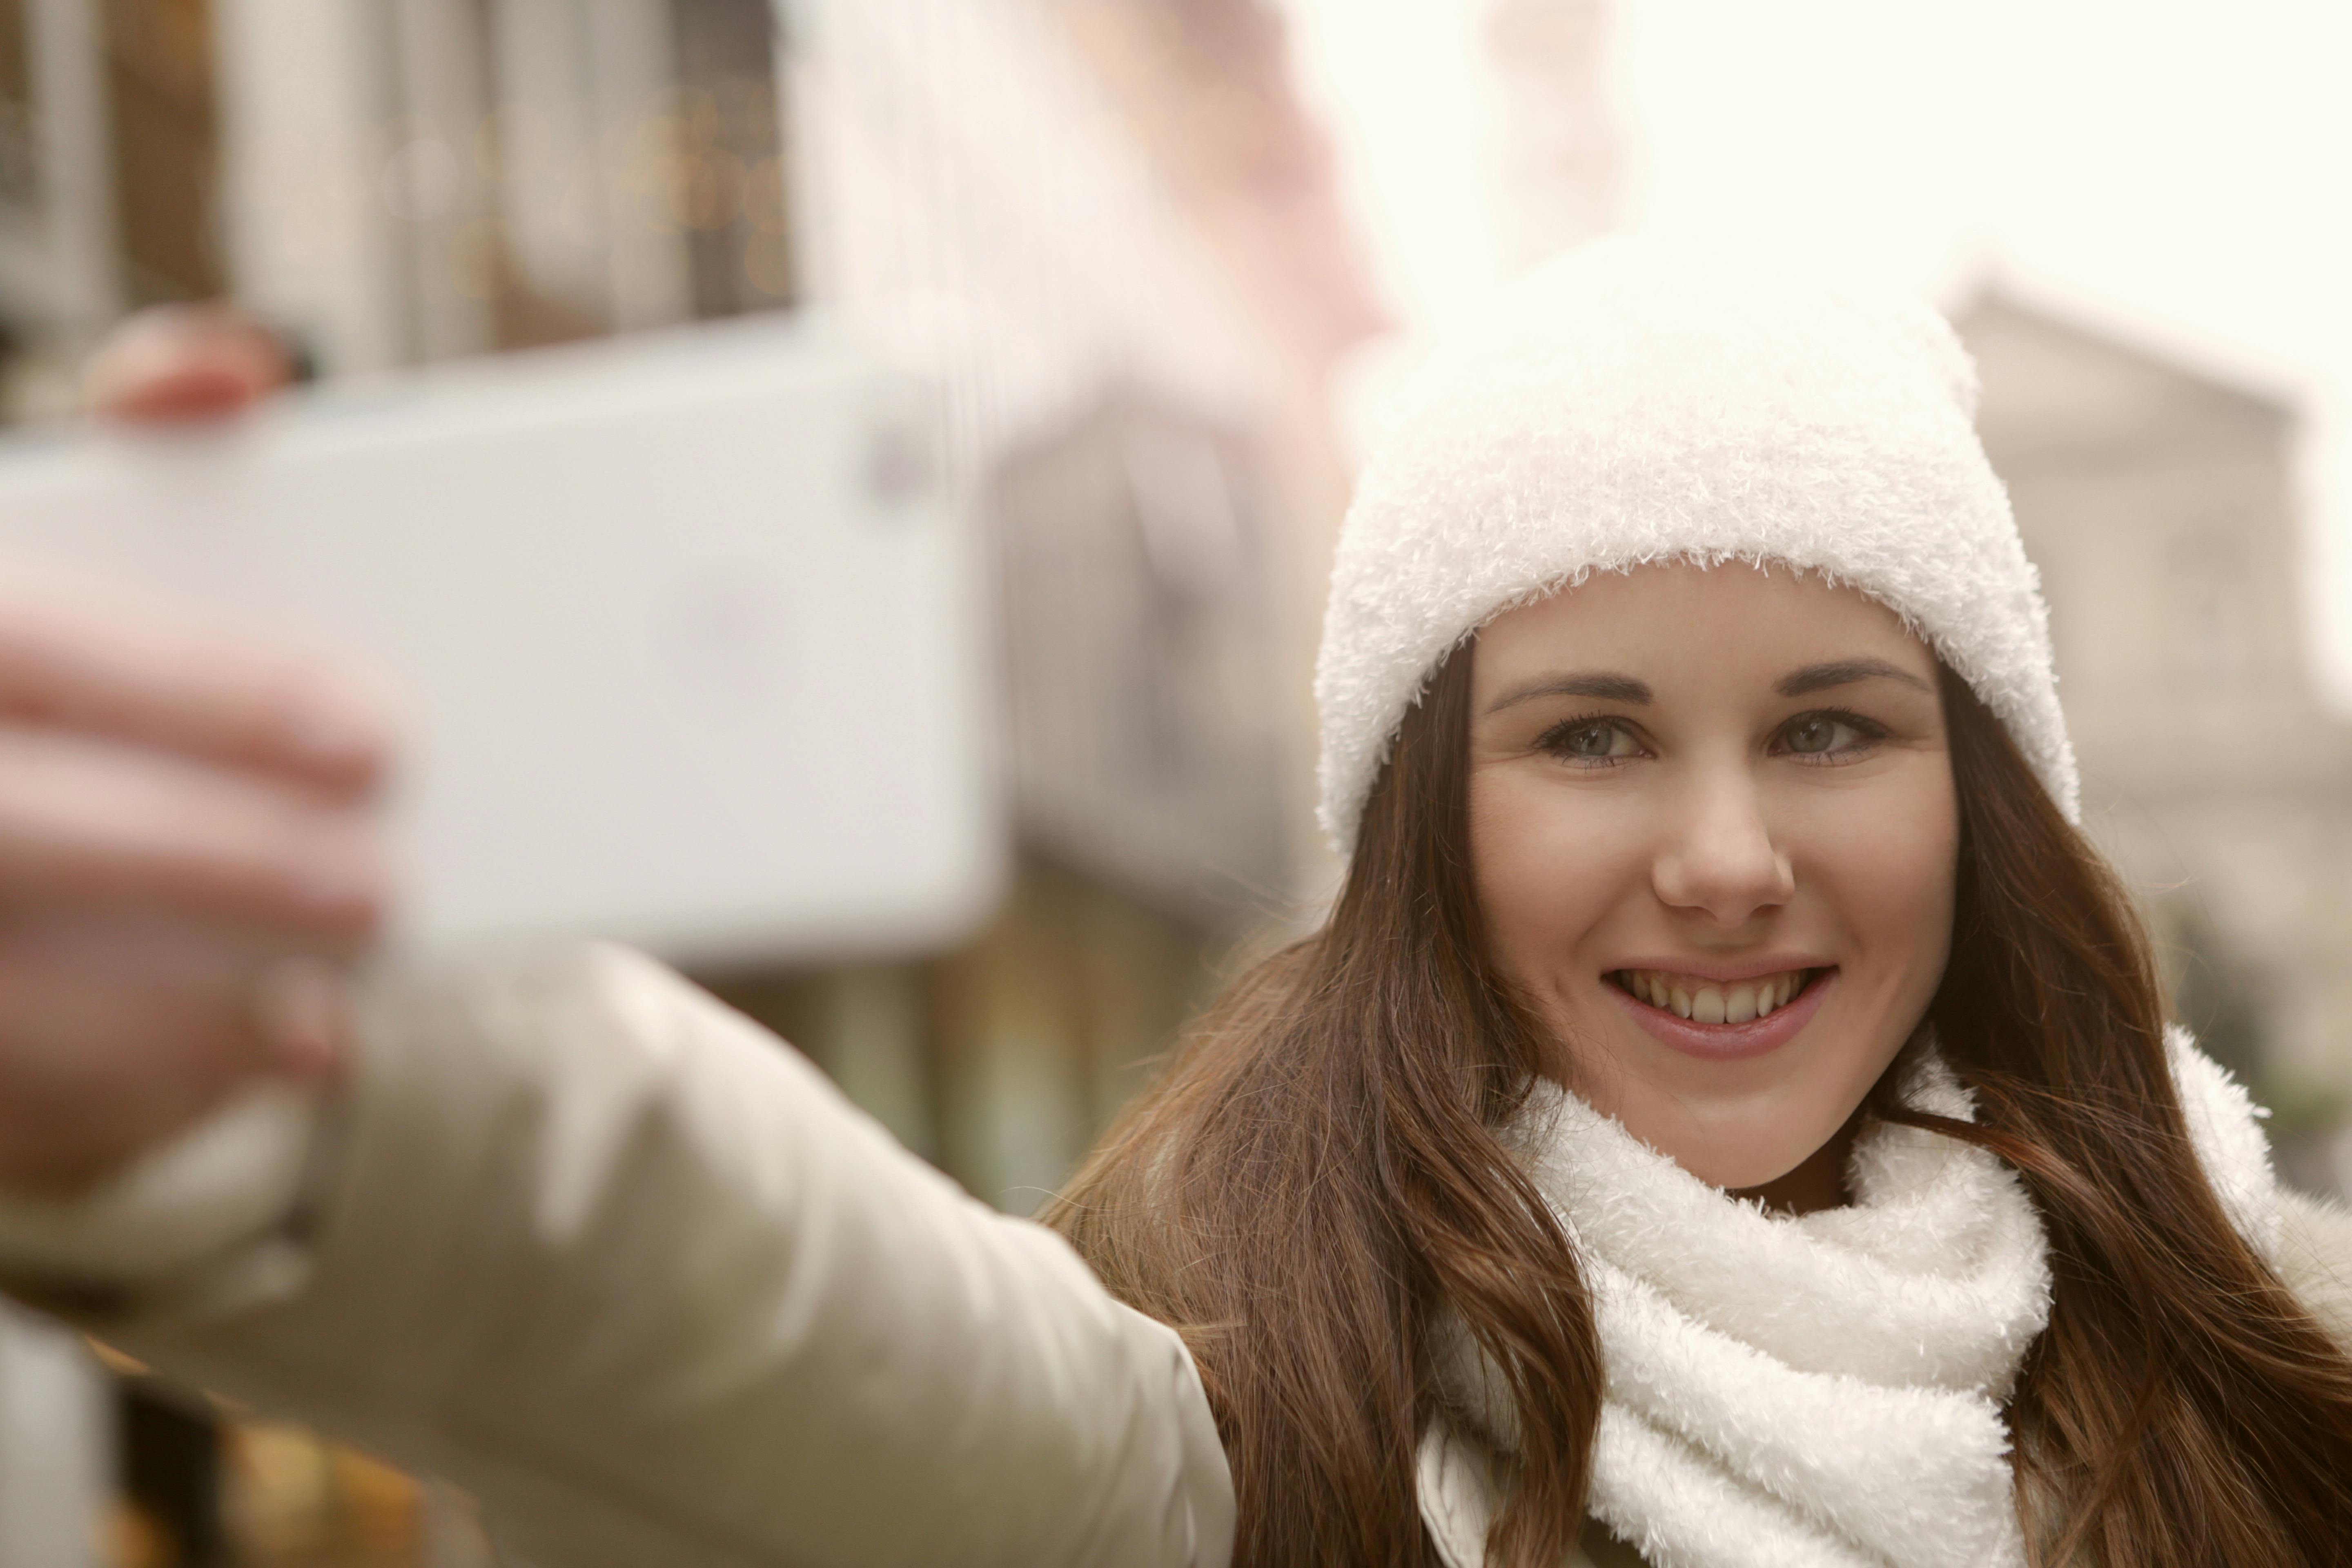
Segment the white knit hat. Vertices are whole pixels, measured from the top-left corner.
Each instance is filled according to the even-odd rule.
[[[2045,609],[2000,486],[1974,433],[1975,367],[1946,321],[1927,305],[1648,241],[1610,238],[1556,258],[1511,285],[1495,309],[1423,366],[1365,468],[1339,542],[1316,683],[1322,733],[1320,821],[1343,856],[1402,718],[1445,656],[1496,615],[1602,572],[1673,560],[1783,563],[1854,588],[1895,610],[2000,717],[2068,820],[2079,819],[2076,768],[2056,695]]]

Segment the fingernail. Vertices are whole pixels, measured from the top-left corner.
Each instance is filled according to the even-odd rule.
[[[287,737],[291,752],[304,761],[342,771],[362,771],[379,765],[383,752],[382,739],[374,729],[346,715],[331,711],[307,713],[297,721]]]
[[[326,1076],[339,1067],[346,1055],[351,1027],[349,988],[341,972],[324,961],[307,957],[280,959],[265,970],[254,984],[254,1009],[259,1030],[279,1066],[295,1076],[308,1079]]]

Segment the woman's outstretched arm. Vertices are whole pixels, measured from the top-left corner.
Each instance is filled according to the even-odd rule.
[[[474,1490],[503,1544],[542,1564],[917,1564],[1220,1568],[1229,1553],[1233,1504],[1225,1460],[1196,1374],[1175,1333],[1113,1301],[1057,1236],[984,1208],[898,1147],[788,1047],[645,958],[593,947],[492,973],[378,977],[361,992],[350,1080],[324,1127],[331,1156],[284,1222],[106,1299],[86,1292],[68,1305],[102,1336],[176,1376],[323,1426]]]
[[[790,1049],[646,959],[599,948],[470,973],[376,973],[346,999],[338,974],[372,937],[383,898],[368,805],[391,749],[369,700],[338,679],[168,606],[47,582],[0,562],[0,1288],[63,1312],[181,1378],[314,1423],[474,1489],[507,1545],[540,1567],[875,1564],[1223,1566],[1232,1536],[1231,1481],[1196,1374],[1173,1332],[1115,1303],[1058,1237],[978,1205],[896,1145]],[[145,318],[92,369],[92,404],[117,417],[145,421],[234,412],[285,375],[236,319],[201,313]]]

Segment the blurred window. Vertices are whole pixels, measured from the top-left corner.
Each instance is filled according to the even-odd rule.
[[[0,205],[12,209],[31,203],[37,195],[38,177],[33,131],[31,73],[25,0],[0,0]]]
[[[1278,789],[1281,708],[1273,683],[1270,564],[1257,477],[1243,440],[1137,394],[1121,393],[1006,465],[996,485],[993,511],[1002,567],[1019,812],[1024,836],[1036,849],[1181,917],[1218,925],[1283,886],[1287,864]]]
[[[210,8],[205,0],[108,0],[103,8],[108,116],[114,170],[116,219],[129,304],[213,297],[228,287],[211,215],[216,161],[214,61]]]

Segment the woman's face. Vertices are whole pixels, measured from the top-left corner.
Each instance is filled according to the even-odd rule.
[[[1812,577],[1734,564],[1706,570],[1681,563],[1607,574],[1493,621],[1475,640],[1471,722],[1470,827],[1476,887],[1494,960],[1549,1025],[1558,1056],[1549,1070],[1638,1137],[1709,1184],[1738,1190],[1780,1182],[1832,1142],[1923,1016],[1948,959],[1959,822],[1933,656],[1886,608]]]

